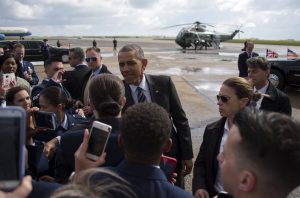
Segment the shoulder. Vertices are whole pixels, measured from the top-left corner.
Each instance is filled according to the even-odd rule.
[[[220,119],[207,125],[205,129],[205,131],[209,131],[219,129],[224,127],[226,119],[225,117],[224,117]]]

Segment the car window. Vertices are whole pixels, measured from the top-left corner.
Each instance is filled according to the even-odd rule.
[[[36,42],[28,42],[28,48],[31,49],[39,49],[40,47],[38,43]]]

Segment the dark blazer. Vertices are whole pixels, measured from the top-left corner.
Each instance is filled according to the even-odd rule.
[[[33,136],[33,139],[36,140],[44,142],[47,142],[51,140],[59,135],[62,135],[59,133],[66,133],[64,132],[68,131],[60,127],[55,130],[48,130],[38,133]],[[86,121],[86,119],[77,114],[72,114],[66,113],[68,125],[68,130],[69,130],[73,128],[76,125],[82,123]]]
[[[56,82],[51,79],[45,79],[38,85],[33,87],[31,94],[31,98],[33,105],[38,107],[39,105],[39,96],[40,92],[46,88],[51,86],[55,86],[61,88],[65,93],[67,97],[71,99],[71,95],[70,94],[64,86]]]
[[[32,184],[32,191],[29,195],[28,198],[46,198],[50,197],[51,194],[57,189],[62,186],[61,184],[49,182],[39,181],[34,181],[33,179]]]
[[[35,71],[34,67],[32,63],[27,61],[23,61],[23,65],[20,64],[22,63],[18,63],[18,66],[23,69],[21,69],[19,70],[19,74],[18,76],[22,78],[24,78],[24,72],[30,72],[32,77],[32,81],[28,83],[30,83],[30,85],[37,85],[39,81],[39,79]]]
[[[64,79],[63,83],[62,83],[64,87],[68,90],[71,95],[73,99],[82,101],[83,103],[83,96],[85,85],[91,73],[90,74],[90,70],[87,65],[82,64],[75,66],[74,70],[70,71],[66,71],[63,75],[63,79]]]
[[[174,157],[179,161],[184,160],[188,160],[193,158],[193,152],[192,147],[191,134],[189,125],[188,120],[183,109],[175,87],[170,77],[161,75],[162,76],[147,75],[145,74],[146,79],[149,89],[152,102],[156,103],[164,108],[168,112],[173,123],[173,128],[171,136],[173,143],[170,153],[166,153],[166,155]],[[125,87],[126,103],[123,109],[124,112],[130,106],[135,105],[132,97],[130,88],[128,84],[124,82]]]
[[[252,52],[251,57],[249,56],[247,52],[242,52],[244,53],[239,54],[238,61],[239,77],[247,77],[248,75],[248,67],[246,63],[247,59],[251,58],[252,57],[256,57],[260,55],[256,54],[258,53]]]
[[[115,171],[122,177],[132,185],[132,188],[139,198],[151,198],[155,197],[164,198],[182,198],[193,197],[191,194],[169,183],[165,175],[162,170],[158,168],[153,166],[135,163],[124,160],[117,167],[112,169]],[[94,177],[95,180],[98,177]]]
[[[214,186],[216,181],[216,177],[218,168],[217,154],[218,155],[222,137],[223,135],[226,118],[222,118],[217,121],[206,126],[203,137],[203,141],[200,148],[198,155],[194,164],[193,175],[192,185],[192,189],[193,195],[197,189],[204,189],[208,191],[211,197],[215,196],[217,192],[216,193]]]
[[[79,147],[82,142],[83,138],[83,132],[84,132],[81,128],[80,130],[72,131],[66,133],[61,136],[61,140],[60,145],[57,151],[56,160],[56,168],[55,175],[57,179],[63,181],[69,177],[74,170],[75,161],[74,158],[74,154]],[[124,159],[124,155],[121,149],[118,144],[118,135],[120,134],[120,130],[121,118],[102,118],[97,120],[112,126],[112,130],[109,138],[107,144],[105,152],[107,153],[106,158],[106,163],[102,166],[116,166]],[[87,126],[82,128],[90,128],[91,122]]]
[[[278,89],[269,81],[269,85],[266,91],[266,94],[270,95],[270,97],[264,97],[261,104],[260,110],[276,112],[283,113],[289,115],[293,114],[292,113],[292,110],[290,100],[288,96],[283,92]]]

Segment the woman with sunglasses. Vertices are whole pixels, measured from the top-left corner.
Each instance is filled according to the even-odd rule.
[[[219,112],[222,117],[220,120],[207,125],[204,132],[203,139],[197,158],[194,165],[193,179],[193,183],[192,187],[193,193],[196,198],[208,198],[216,195],[223,190],[223,189],[219,172],[219,165],[217,159],[218,154],[223,151],[224,143],[226,142],[229,130],[232,125],[233,118],[240,110],[249,105],[254,95],[252,87],[248,81],[240,77],[233,77],[224,81],[217,96],[217,104],[219,108]]]

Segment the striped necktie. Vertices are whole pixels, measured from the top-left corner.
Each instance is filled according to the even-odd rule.
[[[146,98],[143,92],[143,89],[141,87],[137,87],[136,91],[137,89],[137,95],[138,103],[141,103],[146,102]]]

